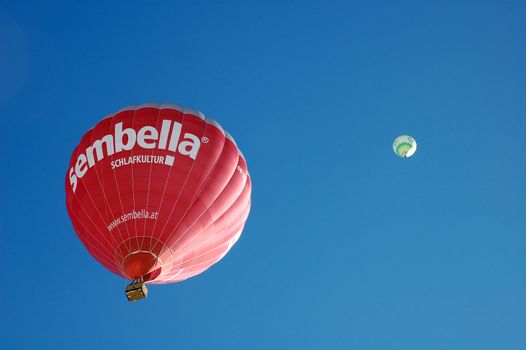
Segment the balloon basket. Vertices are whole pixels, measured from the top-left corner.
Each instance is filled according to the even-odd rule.
[[[129,302],[134,302],[138,300],[146,298],[148,294],[148,290],[146,284],[142,281],[134,281],[126,287],[125,292],[127,298]]]

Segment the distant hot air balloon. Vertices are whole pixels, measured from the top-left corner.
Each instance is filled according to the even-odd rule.
[[[396,155],[403,158],[407,158],[412,156],[415,152],[417,147],[416,140],[412,137],[408,135],[401,135],[394,140],[393,145],[393,149]]]
[[[91,255],[110,271],[133,281],[126,291],[129,300],[133,301],[146,296],[147,290],[144,283],[164,284],[181,281],[200,273],[221,259],[237,241],[243,229],[250,210],[251,182],[245,160],[233,139],[218,123],[197,111],[170,104],[145,104],[137,106],[130,106],[104,119],[86,133],[72,155],[66,178],[66,206],[75,231]]]

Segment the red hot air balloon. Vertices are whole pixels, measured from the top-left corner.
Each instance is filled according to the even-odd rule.
[[[197,111],[170,104],[145,104],[137,106],[130,106],[104,119],[86,133],[72,155],[65,183],[67,209],[75,231],[92,256],[109,270],[133,281],[126,290],[128,299],[133,301],[146,296],[147,290],[144,283],[164,284],[181,281],[202,272],[221,259],[238,239],[242,231],[250,210],[251,181],[245,160],[233,139],[218,123]]]

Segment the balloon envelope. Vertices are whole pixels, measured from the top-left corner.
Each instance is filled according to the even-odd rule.
[[[109,270],[128,279],[142,278],[150,283],[167,283],[180,281],[200,273],[221,259],[238,239],[242,231],[250,210],[251,181],[245,160],[233,139],[219,124],[197,111],[170,104],[146,104],[137,106],[130,106],[104,119],[86,133],[72,155],[65,182],[67,209],[75,231],[92,256]]]
[[[416,151],[417,146],[416,141],[414,138],[408,135],[401,135],[394,140],[393,145],[393,149],[396,155],[403,158],[407,158],[412,156]]]

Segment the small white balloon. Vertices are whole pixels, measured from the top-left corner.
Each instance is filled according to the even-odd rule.
[[[393,149],[396,155],[402,158],[407,158],[412,156],[415,152],[417,148],[417,144],[414,138],[408,135],[401,135],[394,140],[393,145]]]

